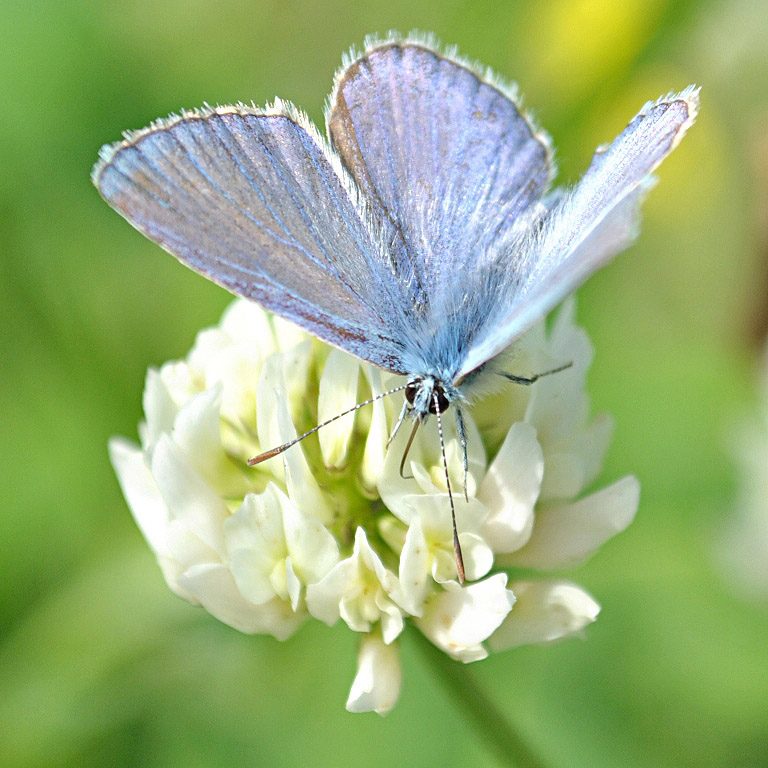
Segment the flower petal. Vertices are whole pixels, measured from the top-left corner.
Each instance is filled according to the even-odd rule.
[[[527,644],[544,644],[554,642],[575,634],[596,620],[600,607],[586,591],[571,582],[556,580],[514,581],[509,585],[517,598],[514,608],[488,641],[490,648],[495,652]]]
[[[525,419],[536,427],[540,443],[545,447],[572,436],[586,421],[589,408],[589,400],[584,390],[586,373],[593,359],[593,349],[585,331],[574,323],[574,304],[564,307],[557,315],[544,353],[536,363],[541,366],[560,365],[571,363],[570,367],[553,375],[544,377],[531,388],[531,396]],[[542,373],[547,368],[542,368],[534,373]]]
[[[370,424],[360,471],[361,480],[365,490],[370,492],[373,497],[378,497],[376,490],[376,484],[383,470],[389,435],[385,404],[382,399],[377,399],[371,406]],[[383,393],[381,374],[380,370],[366,364],[362,369],[371,387],[371,396],[375,397]]]
[[[296,438],[296,431],[287,402],[285,378],[280,357],[276,355],[266,361],[257,388],[258,412],[258,432],[260,445],[267,450],[279,446]],[[325,494],[321,490],[309,466],[301,446],[297,444],[282,454],[264,462],[264,467],[280,479],[284,478],[290,499],[300,509],[312,510],[313,515],[324,524],[333,522],[333,514]]]
[[[242,594],[253,603],[262,604],[276,595],[282,599],[290,599],[295,608],[298,604],[302,586],[323,577],[339,559],[337,542],[318,520],[299,511],[282,492],[271,482],[263,494],[247,494],[242,506],[224,524],[227,548],[234,577]]]
[[[286,495],[273,486],[273,490],[282,511],[282,517],[286,547],[297,575],[306,584],[313,583],[324,577],[339,560],[339,549],[336,540],[326,528],[313,516],[306,514],[294,505]]]
[[[193,398],[181,408],[175,420],[172,434],[174,442],[181,450],[200,476],[222,497],[231,497],[242,496],[247,490],[247,486],[243,466],[238,466],[225,452],[222,445],[221,422],[222,384],[217,384]]]
[[[277,593],[270,577],[276,562],[284,560],[287,556],[281,511],[269,488],[262,494],[248,494],[240,507],[224,524],[224,532],[233,575],[240,591],[246,599],[257,605],[272,599]],[[286,599],[287,594],[278,594],[282,599]]]
[[[639,483],[635,477],[627,476],[608,487],[571,504],[547,507],[538,511],[533,532],[529,541],[523,548],[500,559],[503,565],[546,569],[570,567],[583,561],[593,554],[603,543],[626,528],[634,518],[639,501]]]
[[[350,558],[346,558],[335,565],[325,577],[318,582],[308,585],[306,595],[307,608],[313,617],[331,626],[340,618],[340,602],[348,584],[352,581],[357,564]],[[367,631],[367,625],[363,627],[358,631]]]
[[[421,494],[411,494],[401,499],[401,510],[412,526],[418,517],[426,541],[430,571],[434,580],[440,583],[456,579],[457,574],[454,550],[450,500],[447,493]],[[482,523],[487,515],[487,508],[472,496],[467,504],[463,496],[453,496],[457,527],[463,552],[467,578],[473,580],[483,577],[492,566],[493,552],[483,538],[475,532],[481,530]]]
[[[547,445],[544,453],[545,463],[545,472],[539,501],[562,500],[570,500],[579,494],[598,475],[613,432],[613,420],[603,413],[587,425],[580,428],[566,439]]]
[[[466,579],[471,582],[484,577],[491,569],[494,562],[494,552],[485,539],[478,535],[462,531],[459,536]],[[439,579],[436,574],[435,580],[441,583],[447,579]],[[455,561],[451,570],[455,571]]]
[[[160,372],[150,367],[147,372],[142,398],[146,424],[144,434],[143,447],[151,452],[161,434],[170,432],[179,409],[170,392]]]
[[[180,450],[167,435],[162,435],[159,439],[152,457],[151,469],[159,490],[170,512],[171,517],[182,522],[207,545],[217,552],[223,552],[223,522],[230,515],[224,503],[190,465]]]
[[[392,709],[399,696],[402,675],[397,647],[393,644],[387,644],[375,634],[369,634],[362,640],[358,653],[358,669],[345,708],[352,713],[374,711],[383,716]]]
[[[235,342],[255,345],[258,350],[258,357],[262,360],[277,350],[275,335],[271,321],[271,315],[254,302],[240,299],[236,299],[225,310],[219,325],[221,331],[225,333]]]
[[[169,516],[168,510],[151,472],[145,463],[143,454],[140,448],[126,439],[118,437],[110,439],[108,446],[110,459],[117,475],[122,492],[141,531],[150,546],[158,556],[168,556],[166,533]]]
[[[318,405],[318,423],[321,424],[354,407],[358,402],[357,394],[360,364],[354,357],[335,349],[330,352],[319,382]],[[329,468],[338,468],[344,465],[350,439],[354,428],[355,416],[353,411],[345,416],[336,419],[319,430],[318,435],[324,463]]]
[[[402,611],[395,601],[401,592],[397,577],[384,567],[377,553],[370,547],[363,527],[357,527],[353,553],[333,567],[323,579],[307,587],[306,600],[308,610],[312,615],[330,625],[340,617],[355,631],[369,632],[375,622],[380,621],[387,633],[385,640],[390,643],[403,628]]]
[[[409,513],[404,506],[404,499],[425,494],[446,493],[445,474],[441,455],[435,420],[428,420],[425,426],[419,428],[408,454],[404,479],[400,473],[400,464],[413,428],[413,423],[407,419],[387,451],[384,467],[378,482],[378,491],[387,508],[404,522],[410,523]],[[467,488],[470,496],[476,491],[476,478],[482,477],[485,472],[486,458],[482,438],[473,419],[468,415],[464,415],[465,429],[467,438],[468,464]],[[443,423],[445,438],[446,457],[452,486],[457,498],[463,495],[463,464],[462,451],[453,422],[446,419]]]
[[[416,517],[408,528],[403,548],[400,556],[399,577],[401,588],[401,604],[410,614],[420,616],[423,610],[423,603],[431,588],[430,567],[430,554],[420,519]]]
[[[515,551],[525,544],[530,537],[533,526],[533,511],[541,486],[544,469],[544,462],[540,445],[537,440],[535,428],[528,424],[519,422],[513,425],[486,474],[479,489],[478,499],[491,511],[482,526],[482,535],[494,550],[499,553]]]
[[[209,546],[190,530],[185,521],[173,520],[167,525],[166,536],[170,557],[178,563],[182,572],[195,565],[211,563],[218,563],[222,561],[221,554]]]
[[[197,598],[206,610],[218,619],[238,630],[247,633],[263,633],[270,634],[280,640],[285,640],[296,631],[305,618],[305,614],[294,612],[288,602],[276,599],[257,607],[244,598],[238,590],[229,568],[222,564],[207,564],[191,567],[180,579],[180,583]]]
[[[482,659],[488,655],[486,649],[481,645],[501,624],[514,605],[515,595],[506,588],[507,575],[499,573],[481,582],[463,588],[454,582],[445,584],[445,591],[435,594],[427,603],[423,618],[416,619],[416,624],[429,640],[451,657],[466,663]]]

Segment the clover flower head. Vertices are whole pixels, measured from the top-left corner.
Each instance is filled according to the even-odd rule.
[[[466,663],[521,644],[553,642],[578,633],[595,620],[600,607],[587,592],[571,581],[551,576],[533,579],[530,569],[553,570],[575,566],[632,521],[638,502],[638,482],[630,476],[590,493],[610,439],[611,423],[607,416],[591,419],[584,384],[592,353],[586,334],[574,322],[574,302],[567,302],[548,331],[543,321],[531,329],[499,363],[524,376],[572,362],[570,368],[527,387],[504,383],[478,401],[467,415],[468,467],[465,499],[462,454],[455,428],[445,419],[447,462],[468,583],[457,582],[448,494],[435,426],[429,423],[417,433],[401,474],[400,467],[408,430],[402,430],[388,450],[387,439],[402,406],[402,393],[379,400],[326,426],[315,436],[252,468],[247,460],[403,381],[325,345],[253,304],[239,300],[231,305],[218,326],[201,332],[186,359],[148,371],[139,446],[119,437],[110,442],[110,452],[124,495],[172,591],[240,631],[288,639],[307,618],[332,624],[340,620],[360,636],[358,667],[346,706],[351,711],[388,712],[398,699],[401,679],[396,640],[409,622],[447,655]]]

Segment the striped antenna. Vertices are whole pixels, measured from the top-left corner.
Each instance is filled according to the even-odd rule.
[[[382,398],[403,390],[407,385],[402,385],[379,394],[369,399],[357,404],[353,407],[342,412],[322,423],[316,426],[294,439],[280,446],[273,448],[258,455],[252,458],[247,461],[248,466],[254,466],[262,462],[277,456],[322,428],[342,417],[354,412],[360,408],[373,403]]]
[[[444,470],[447,489],[449,497],[453,531],[453,544],[459,582],[462,584],[465,582],[465,572],[462,553],[457,531],[455,509],[451,488],[446,456],[441,416],[438,399],[438,395],[435,391],[433,394],[433,400],[437,422],[440,446]]]

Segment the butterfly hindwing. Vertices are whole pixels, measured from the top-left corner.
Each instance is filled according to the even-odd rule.
[[[639,207],[646,192],[653,183],[652,172],[677,145],[696,117],[698,105],[698,90],[692,87],[645,106],[611,144],[597,151],[586,174],[569,194],[565,194],[543,221],[541,227],[534,229],[522,240],[514,243],[518,262],[528,265],[522,275],[519,269],[509,269],[483,329],[476,334],[475,342],[463,362],[457,378],[465,376],[499,353],[530,326],[553,308],[600,267],[632,243],[638,231]],[[509,258],[509,248],[499,243],[497,263],[503,266]]]

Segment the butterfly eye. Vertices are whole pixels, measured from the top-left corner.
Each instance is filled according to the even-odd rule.
[[[443,390],[439,385],[436,385],[434,392],[435,397],[430,398],[429,405],[429,412],[432,414],[444,413],[449,407],[450,403]]]
[[[405,389],[405,395],[407,402],[411,405],[413,405],[416,397],[421,386],[422,379],[418,379],[408,383]]]

